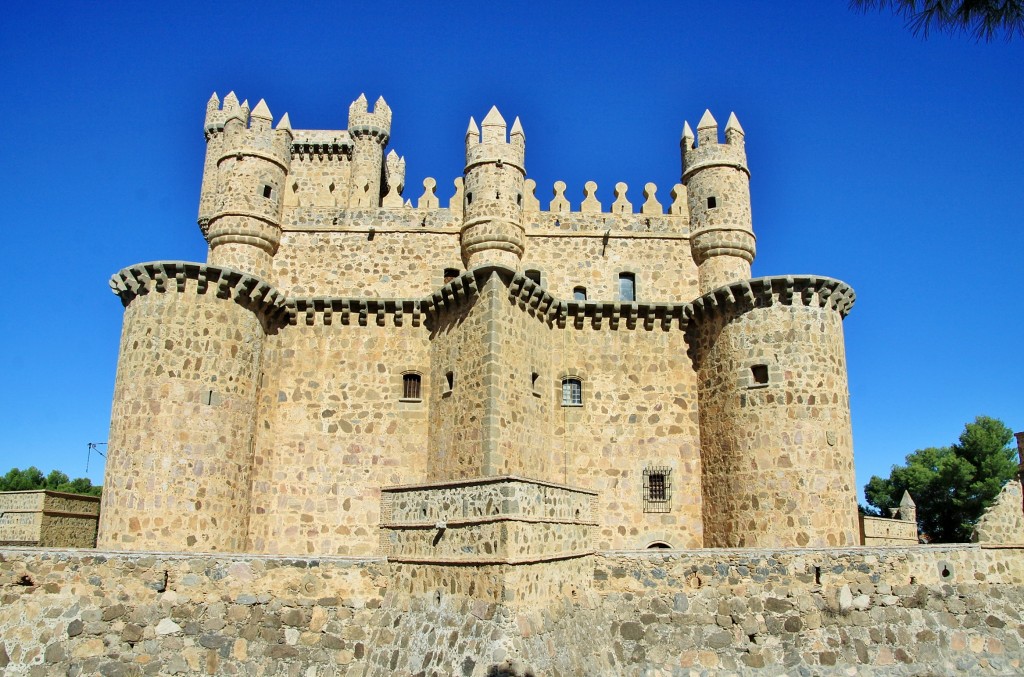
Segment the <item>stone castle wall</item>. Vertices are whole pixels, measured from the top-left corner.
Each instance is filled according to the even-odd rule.
[[[0,668],[7,675],[92,674],[408,675],[424,673],[481,676],[501,667],[515,674],[687,674],[690,670],[746,675],[814,674],[819,675],[1003,675],[1020,673],[1024,656],[1024,559],[1020,550],[961,545],[879,549],[611,552],[539,565],[462,567],[397,564],[380,559],[308,558],[8,549],[0,552]]]
[[[98,541],[101,547],[145,547],[240,551],[246,546],[255,422],[254,404],[260,376],[265,332],[260,316],[205,280],[187,279],[182,270],[180,279],[158,281],[141,292],[125,309],[107,458],[102,522]]]
[[[38,546],[43,547],[77,547],[90,548],[95,546],[100,502],[98,497],[45,490],[0,492],[0,545]]]
[[[1024,544],[1024,495],[1022,495],[1022,484],[1020,480],[1011,480],[1004,486],[993,504],[987,508],[975,527],[971,540],[975,542],[990,544]]]

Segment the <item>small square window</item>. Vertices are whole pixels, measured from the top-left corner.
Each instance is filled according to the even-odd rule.
[[[754,384],[767,384],[769,381],[769,374],[767,365],[763,364],[752,365],[751,369],[752,379]]]
[[[580,379],[576,378],[564,378],[562,381],[562,406],[582,406],[582,383]]]
[[[707,206],[710,210],[717,207],[717,198],[712,196],[707,198]]]
[[[525,276],[539,286],[542,282],[542,276],[541,271],[534,269],[529,269],[524,272]]]
[[[403,375],[403,387],[402,400],[408,400],[421,401],[421,378],[420,374],[414,373],[407,373]]]
[[[443,274],[444,285],[449,283],[460,275],[459,269],[453,268],[445,268]]]
[[[262,194],[264,198],[271,198],[273,195],[273,190],[272,186],[268,185],[264,185],[262,189]]]
[[[585,287],[581,286],[576,286],[573,291],[573,297],[575,301],[587,301],[587,291]]]

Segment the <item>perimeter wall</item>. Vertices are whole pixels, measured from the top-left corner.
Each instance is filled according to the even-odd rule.
[[[408,565],[377,558],[289,558],[237,555],[183,555],[9,548],[0,550],[0,675],[244,674],[249,675],[429,675],[716,674],[911,675],[1020,674],[1024,642],[1024,549],[960,545],[893,548],[607,552],[545,564],[478,566]]]

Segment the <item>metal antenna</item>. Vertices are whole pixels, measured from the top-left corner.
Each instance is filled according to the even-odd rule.
[[[97,443],[93,442],[89,442],[87,445],[87,456],[86,473],[88,473],[89,467],[89,462],[91,457],[91,453],[94,451],[102,457],[105,458],[105,454],[99,451],[98,446],[103,445],[107,445],[107,442],[101,442]]]

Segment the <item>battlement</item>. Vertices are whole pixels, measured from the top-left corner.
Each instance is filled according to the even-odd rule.
[[[349,134],[358,139],[371,139],[383,146],[387,145],[390,136],[392,116],[392,112],[382,95],[377,99],[372,110],[368,110],[368,103],[365,94],[361,94],[349,107]]]
[[[508,125],[496,106],[492,107],[478,128],[472,116],[466,133],[466,171],[480,164],[494,162],[501,164],[509,163],[525,175],[524,161],[525,153],[525,135],[518,116],[514,120],[510,133],[506,134]]]
[[[683,169],[682,179],[685,184],[695,171],[711,167],[720,166],[732,167],[744,172],[749,176],[745,151],[744,132],[734,113],[730,113],[725,129],[725,143],[719,142],[718,125],[710,110],[706,110],[697,127],[696,140],[688,122],[685,121],[680,144],[682,153]]]

